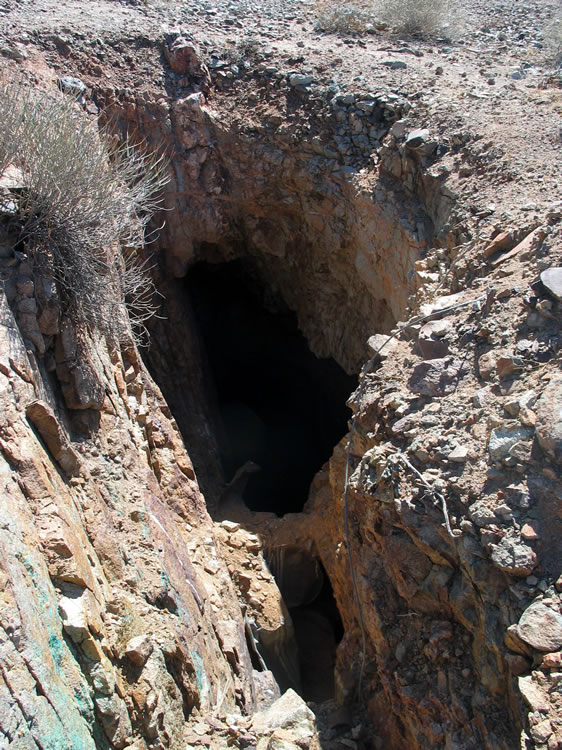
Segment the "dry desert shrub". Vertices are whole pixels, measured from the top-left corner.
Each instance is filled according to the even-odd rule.
[[[55,280],[65,310],[76,323],[110,331],[118,317],[116,308],[142,291],[141,309],[146,316],[146,293],[150,285],[149,276],[141,284],[135,250],[144,246],[146,225],[159,205],[159,194],[167,179],[167,165],[161,157],[147,154],[127,141],[116,144],[106,131],[100,132],[96,123],[89,120],[71,98],[40,93],[22,84],[4,83],[0,85],[0,176],[9,166],[20,174],[21,187],[9,197],[15,208],[19,230],[18,245],[32,256],[36,265]],[[129,248],[124,257],[121,251],[122,247]]]
[[[354,0],[332,3],[327,0],[316,0],[317,27],[322,31],[341,33],[361,34],[372,29],[373,25],[408,35],[424,37],[440,33],[446,28],[448,32],[452,25],[453,13],[452,0]]]
[[[366,32],[368,25],[374,21],[374,4],[372,0],[349,0],[349,2],[330,2],[330,0],[317,0],[315,9],[316,17],[316,26],[318,30],[331,33],[352,34],[361,34]]]
[[[380,17],[394,30],[398,32],[420,37],[429,36],[442,32],[444,28],[450,27],[452,19],[452,5],[450,0],[379,0],[378,5]]]
[[[552,19],[546,29],[544,35],[544,47],[546,52],[547,62],[555,68],[562,68],[562,16],[559,15]]]

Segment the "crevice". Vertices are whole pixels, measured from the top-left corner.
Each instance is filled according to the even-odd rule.
[[[290,614],[294,631],[295,646],[298,654],[299,682],[299,691],[305,700],[319,703],[335,698],[334,672],[336,660],[336,649],[344,634],[343,623],[334,596],[330,580],[322,564],[316,555],[301,547],[284,545],[267,551],[266,555],[269,566],[275,578]]]
[[[182,710],[185,721],[188,721],[194,709],[199,708],[199,697],[197,691],[193,686],[195,671],[191,664],[185,660],[185,655],[178,651],[171,653],[163,652],[167,670],[172,677],[182,698]]]

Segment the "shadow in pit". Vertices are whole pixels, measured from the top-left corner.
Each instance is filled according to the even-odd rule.
[[[346,374],[334,360],[317,358],[310,350],[306,340],[299,330],[296,315],[278,298],[265,288],[256,269],[248,259],[219,264],[199,263],[192,268],[186,279],[186,287],[196,318],[200,339],[208,362],[211,382],[206,385],[216,393],[214,400],[218,407],[219,443],[223,469],[232,496],[237,493],[251,511],[273,512],[279,516],[292,512],[300,512],[305,504],[312,479],[331,455],[333,448],[346,432],[350,412],[345,402],[357,383],[357,378]],[[239,472],[249,462],[260,467],[260,471]]]

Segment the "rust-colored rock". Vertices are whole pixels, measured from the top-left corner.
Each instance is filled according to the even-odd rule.
[[[71,445],[51,407],[43,401],[35,400],[26,406],[26,415],[30,422],[37,430],[55,459],[66,473],[71,477],[80,473],[80,461],[78,455]]]

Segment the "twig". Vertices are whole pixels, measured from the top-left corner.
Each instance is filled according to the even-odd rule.
[[[413,319],[403,326],[399,328],[392,334],[388,338],[374,353],[373,358],[379,354],[380,352],[391,340],[399,335],[404,331],[420,323],[443,314],[459,309],[484,300],[493,299],[494,290],[490,288],[485,294],[474,299],[438,310],[434,310],[432,313]]]
[[[445,526],[451,538],[456,539],[456,538],[452,531],[450,523],[446,501],[444,495],[431,486],[420,472],[411,463],[403,454],[398,452],[391,457],[402,461],[409,469],[413,471],[423,484],[431,493],[436,499],[440,500],[445,521]]]

